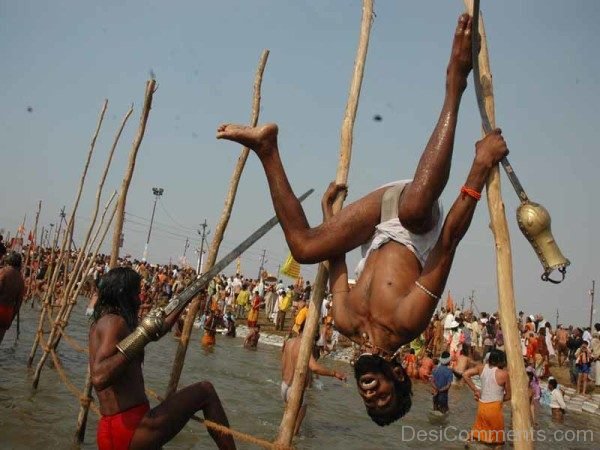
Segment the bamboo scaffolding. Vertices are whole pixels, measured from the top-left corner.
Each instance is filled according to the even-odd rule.
[[[132,144],[129,156],[128,165],[122,183],[121,190],[119,195],[115,225],[113,234],[110,264],[111,269],[117,266],[119,254],[120,240],[124,222],[125,207],[127,198],[128,191],[133,175],[138,151],[143,139],[149,115],[152,105],[153,94],[156,90],[156,81],[152,79],[146,82],[144,101],[137,133]]]
[[[517,316],[514,295],[512,261],[510,237],[501,192],[499,168],[497,164],[491,171],[486,184],[486,191],[492,232],[495,240],[499,310],[505,344],[512,395],[511,399],[512,421],[514,436],[513,444],[516,450],[529,450],[533,448],[533,431],[529,403],[528,382],[523,361],[517,323]],[[479,23],[479,29],[481,37],[481,47],[479,58],[481,84],[484,88],[486,110],[492,126],[495,127],[495,110],[491,69],[490,69],[488,48],[483,19],[480,14]],[[469,14],[473,15],[473,0],[464,0]]]
[[[115,150],[127,121],[134,109],[132,105],[125,115],[118,129],[109,152],[107,160],[97,188],[94,208],[89,227],[82,244],[75,264],[71,273],[74,275],[70,277],[68,285],[64,291],[63,300],[60,304],[65,304],[70,296],[73,288],[80,275],[81,270],[85,263],[85,259],[88,255],[88,245],[92,231],[96,223],[97,218],[104,185],[111,165]],[[108,204],[104,211],[106,214]],[[96,237],[100,229],[99,226],[96,235]],[[110,202],[112,202],[112,197]]]
[[[83,276],[79,283],[79,285],[75,292],[74,298],[69,299],[66,296],[56,316],[54,323],[47,341],[48,345],[43,349],[44,351],[39,361],[35,371],[32,386],[37,388],[44,364],[49,355],[49,353],[57,347],[60,337],[60,330],[66,327],[68,319],[73,308],[76,303],[76,299],[83,284],[83,278],[87,275],[83,272]],[[106,212],[115,197],[116,193],[114,193],[106,204],[102,218],[104,220]],[[89,260],[88,267],[92,264],[97,253],[97,249]],[[108,225],[107,225],[101,242],[98,245],[98,250],[108,230]],[[85,251],[87,246],[81,245],[81,251]],[[98,232],[103,224],[101,223],[98,226]],[[73,274],[73,279],[75,279],[77,274]],[[51,318],[51,313],[48,313],[48,317]],[[90,228],[94,225],[91,223]]]
[[[67,242],[71,243],[75,215],[79,204],[88,170],[97,139],[108,105],[108,100],[104,100],[98,120],[96,128],[91,141],[90,147],[81,177],[73,208],[68,221],[64,237],[54,271],[49,277],[49,281],[41,312],[36,334],[28,360],[28,367],[31,367],[37,350],[46,314],[49,314],[50,305],[55,287],[65,255],[64,254],[67,247]],[[65,273],[68,266],[68,263],[65,267]]]
[[[276,442],[281,445],[291,446],[294,435],[294,430],[301,404],[304,387],[303,381],[307,375],[309,359],[312,352],[319,321],[322,303],[325,293],[328,275],[325,263],[320,263],[316,278],[313,284],[308,314],[302,335],[300,348],[293,379],[299,381],[292,384],[289,398],[281,422]],[[373,0],[363,0],[361,26],[356,58],[345,112],[342,124],[339,160],[336,175],[336,184],[347,184],[352,148],[354,122],[356,117],[368,47],[371,27],[373,19]],[[341,210],[343,202],[343,195],[338,195],[333,206],[334,214]]]
[[[249,152],[249,148],[243,148],[233,172],[223,211],[216,229],[209,251],[205,266],[205,270],[212,268],[215,263],[219,248],[223,238],[224,233],[230,218],[240,178],[246,162]],[[201,297],[199,296],[192,301],[185,319],[172,368],[169,382],[166,393],[166,398],[176,391],[182,371],[189,342],[195,318],[199,310],[201,302]],[[262,80],[264,71],[270,50],[266,49],[262,52],[256,72],[253,88],[253,99],[250,123],[252,127],[257,125],[260,111],[261,91]]]

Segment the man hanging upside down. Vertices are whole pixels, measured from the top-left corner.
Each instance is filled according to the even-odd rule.
[[[174,437],[183,427],[195,412],[202,410],[206,419],[229,427],[228,420],[219,398],[212,384],[206,381],[194,384],[180,390],[154,408],[150,408],[145,392],[142,370],[143,346],[138,345],[127,348],[120,347],[136,327],[141,278],[135,271],[129,268],[114,268],[102,278],[99,289],[99,298],[95,306],[89,336],[89,345],[91,380],[96,391],[102,416],[98,424],[97,441],[99,450],[158,449]],[[154,340],[165,334],[177,320],[177,314],[157,319],[152,317],[152,312],[141,322],[145,330],[152,330],[150,338]],[[209,432],[219,449],[236,449],[232,436],[214,432],[209,427]]]
[[[254,150],[264,167],[275,210],[294,258],[301,263],[313,263],[329,260],[330,291],[333,295],[333,313],[336,329],[361,346],[361,356],[353,363],[359,392],[372,419],[381,426],[391,423],[404,415],[411,407],[411,384],[398,359],[398,349],[421,333],[427,326],[445,285],[457,246],[469,227],[476,205],[490,170],[509,152],[499,129],[477,143],[475,156],[464,186],[445,219],[438,200],[448,180],[460,101],[467,84],[467,77],[471,69],[471,18],[465,14],[459,18],[454,37],[446,78],[446,93],[440,117],[424,151],[412,180],[391,183],[372,192],[333,215],[332,204],[337,195],[346,190],[345,186],[330,184],[322,200],[324,222],[312,229],[289,184],[280,159],[277,143],[277,126],[273,124],[252,128],[228,124],[218,127],[217,138],[235,141]],[[349,292],[345,253],[363,244],[363,255],[355,288]]]

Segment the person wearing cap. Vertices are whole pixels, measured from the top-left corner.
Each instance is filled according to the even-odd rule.
[[[448,392],[451,386],[453,379],[453,375],[452,370],[448,367],[451,359],[449,352],[445,351],[441,355],[438,366],[432,372],[431,380],[433,399],[433,409],[442,413],[446,413],[449,409],[448,404]]]
[[[25,283],[21,271],[21,266],[22,262],[21,255],[16,252],[9,252],[4,258],[5,265],[0,270],[0,344],[6,332],[10,327],[16,315],[20,308],[25,292]]]

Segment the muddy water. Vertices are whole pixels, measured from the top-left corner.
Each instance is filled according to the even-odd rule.
[[[377,427],[368,417],[352,385],[326,378],[317,381],[315,387],[308,392],[308,411],[301,436],[296,442],[297,449],[381,449],[405,447],[410,448],[465,448],[458,439],[461,430],[468,430],[474,419],[476,404],[467,388],[453,389],[450,394],[451,417],[444,428],[428,423],[427,413],[431,406],[431,394],[424,384],[415,385],[412,410],[404,420],[384,428]],[[15,327],[8,331],[0,348],[0,449],[54,449],[73,448],[72,441],[79,403],[62,384],[56,372],[49,365],[43,372],[37,392],[31,388],[31,372],[25,367],[39,311],[23,308],[21,320],[21,338],[15,342]],[[199,348],[199,334],[195,330],[182,377],[181,386],[207,378],[215,384],[234,428],[270,440],[276,435],[283,408],[279,395],[279,348],[263,345],[255,352],[242,349],[242,340],[219,337],[214,352],[206,353]],[[538,438],[546,440],[537,448],[600,448],[600,416],[569,413],[565,425],[557,426],[550,421],[548,410],[538,409]],[[147,347],[144,370],[147,385],[159,393],[165,392],[176,342],[169,334],[162,340]],[[195,449],[214,448],[203,426],[191,422],[166,448],[173,449]],[[62,342],[59,352],[67,373],[76,385],[82,387],[87,358]],[[77,305],[68,332],[82,343],[86,343],[88,323],[84,316],[83,306]],[[90,411],[87,434],[82,449],[95,449],[96,415]],[[324,365],[349,373],[349,365],[325,359]],[[254,448],[239,441],[238,448]],[[504,409],[509,424],[509,407]],[[592,430],[585,434],[577,430]]]

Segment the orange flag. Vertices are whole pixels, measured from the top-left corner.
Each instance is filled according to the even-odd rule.
[[[446,302],[446,310],[449,311],[454,312],[455,308],[454,302],[450,294],[450,291],[448,291],[448,294]]]

